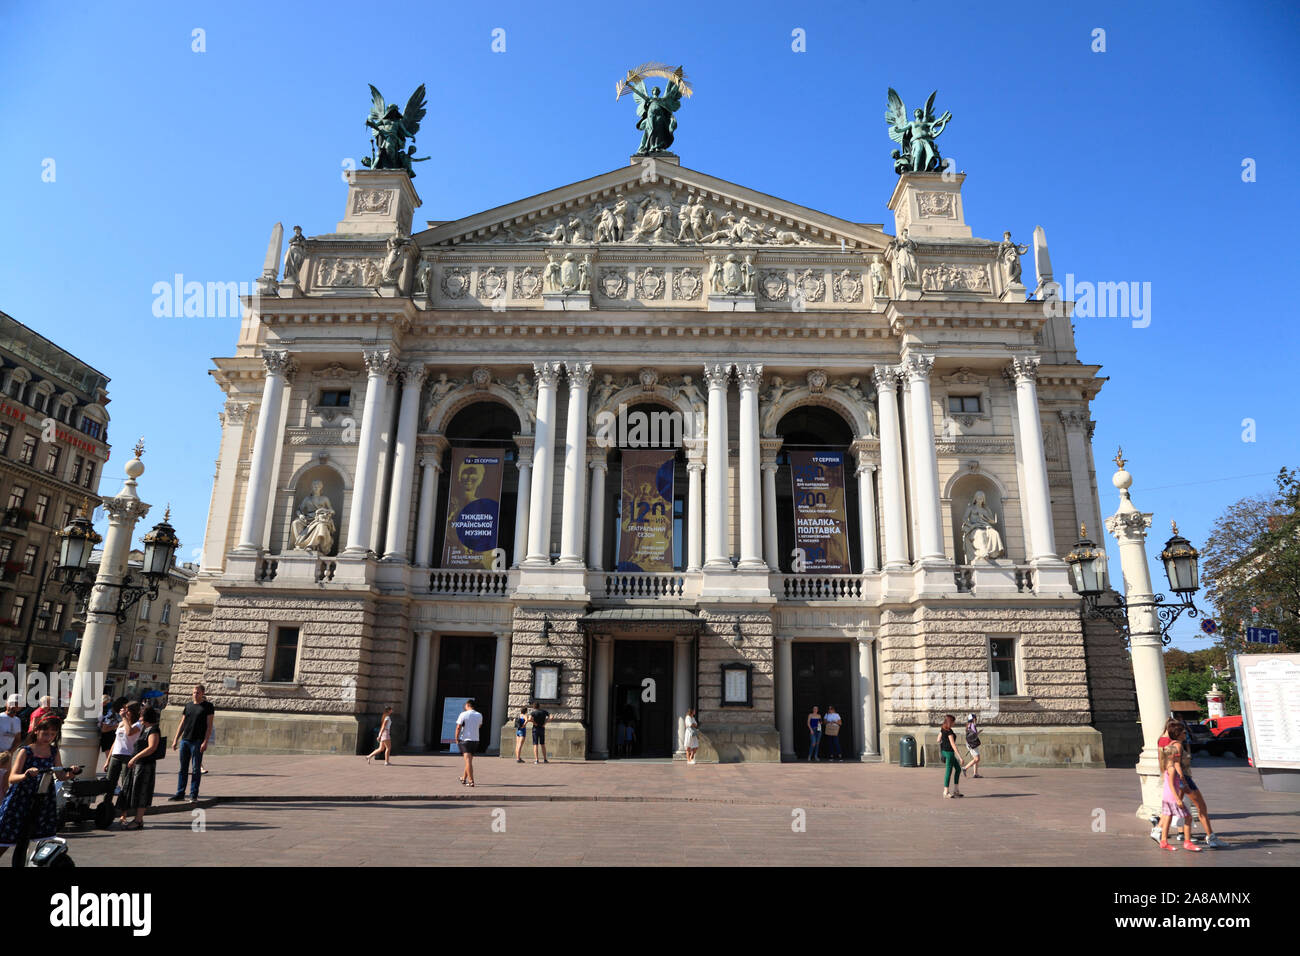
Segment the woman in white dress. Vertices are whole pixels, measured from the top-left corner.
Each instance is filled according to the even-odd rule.
[[[699,744],[698,720],[696,718],[694,708],[689,708],[686,713],[684,720],[684,747],[689,765],[694,763]]]

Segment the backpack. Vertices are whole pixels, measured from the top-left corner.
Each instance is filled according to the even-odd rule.
[[[965,736],[968,747],[977,747],[980,745],[980,741],[978,732],[972,725],[968,725]]]

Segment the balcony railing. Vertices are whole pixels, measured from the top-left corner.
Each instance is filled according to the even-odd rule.
[[[505,597],[508,593],[508,572],[477,569],[467,570],[436,569],[430,573],[430,592],[438,594],[499,596]]]
[[[4,511],[2,518],[0,516],[0,526],[9,529],[21,531],[26,529],[32,516],[32,513],[20,508],[9,508]]]
[[[959,566],[954,567],[954,580],[959,593],[970,593],[974,588],[974,579],[975,568],[971,566]],[[1019,566],[1014,569],[1014,576],[1017,592],[1034,592],[1034,568],[1027,566]]]
[[[861,601],[864,595],[863,579],[861,575],[851,574],[818,574],[802,573],[775,575],[780,587],[776,592],[778,599],[796,601]]]
[[[597,594],[608,599],[648,600],[680,598],[686,595],[686,575],[681,572],[602,572],[597,575],[600,582]]]

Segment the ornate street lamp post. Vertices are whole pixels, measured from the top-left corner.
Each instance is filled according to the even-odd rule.
[[[134,456],[124,467],[127,478],[120,494],[102,503],[109,517],[109,526],[97,578],[88,581],[86,571],[93,545],[100,540],[83,511],[62,533],[60,564],[56,571],[65,589],[87,600],[86,624],[63,735],[64,763],[95,766],[99,755],[99,727],[100,707],[109,659],[118,624],[124,622],[127,610],[146,593],[156,598],[160,581],[167,574],[179,542],[166,518],[145,537],[144,585],[134,585],[126,570],[129,546],[137,520],[147,514],[150,506],[139,499],[136,493],[137,479],[145,470],[140,458],[144,451],[143,439],[134,447]]]
[[[1157,744],[1170,713],[1162,650],[1169,641],[1168,633],[1175,620],[1185,611],[1194,618],[1199,612],[1191,600],[1198,587],[1197,550],[1173,528],[1173,534],[1161,554],[1171,589],[1177,596],[1177,602],[1166,601],[1163,595],[1154,593],[1145,548],[1146,532],[1152,521],[1152,514],[1138,512],[1129,495],[1133,475],[1126,471],[1121,449],[1114,460],[1119,468],[1111,480],[1122,498],[1117,512],[1106,520],[1107,530],[1117,538],[1126,593],[1122,597],[1111,592],[1109,603],[1100,600],[1109,590],[1104,550],[1086,537],[1086,528],[1081,528],[1081,539],[1066,557],[1074,590],[1083,597],[1085,615],[1105,618],[1121,632],[1128,635],[1144,745],[1137,767],[1143,799],[1137,815],[1144,819],[1159,815],[1162,797]]]

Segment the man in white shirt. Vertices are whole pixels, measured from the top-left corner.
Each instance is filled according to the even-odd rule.
[[[465,701],[464,709],[457,719],[455,735],[455,742],[464,756],[464,772],[459,781],[471,787],[475,786],[473,774],[473,754],[478,749],[480,728],[483,720],[483,715],[475,709],[475,702],[472,698]]]
[[[9,697],[6,703],[6,709],[0,717],[0,750],[7,751],[12,750],[22,731],[22,722],[18,714],[21,699],[19,695],[15,694]]]

